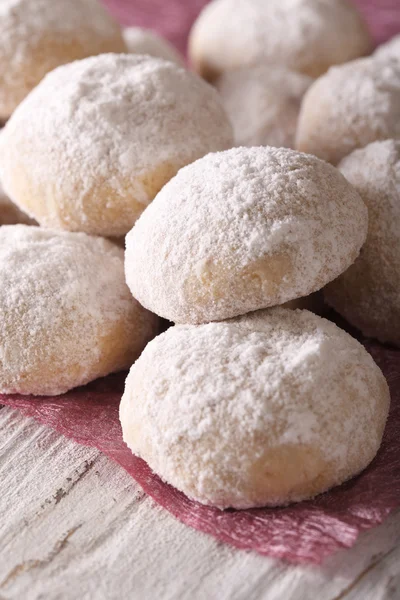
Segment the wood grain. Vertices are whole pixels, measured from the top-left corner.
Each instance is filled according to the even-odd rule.
[[[351,551],[342,551],[322,567],[295,567],[254,554],[235,550],[183,525],[153,503],[124,471],[95,450],[82,447],[10,409],[4,407],[0,412],[0,549],[0,600],[118,600],[127,598],[135,600],[265,600],[355,600],[398,599],[400,582],[400,512],[392,516],[383,526],[365,534]]]

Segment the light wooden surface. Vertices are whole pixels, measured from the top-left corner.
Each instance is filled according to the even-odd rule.
[[[400,598],[400,513],[391,517],[383,526],[365,534],[351,551],[342,551],[322,567],[296,567],[251,553],[236,550],[183,525],[153,503],[124,471],[95,450],[82,447],[10,409],[2,408],[0,416],[0,599],[31,600],[215,600],[379,600]]]

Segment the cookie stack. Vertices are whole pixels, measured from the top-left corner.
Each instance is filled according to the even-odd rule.
[[[360,58],[372,50],[371,39],[359,14],[344,0],[213,0],[193,27],[189,50],[194,68],[214,86],[180,65],[180,57],[149,32],[133,30],[124,33],[131,53],[99,53],[94,46],[79,60],[54,69],[15,107],[10,103],[3,116],[12,115],[0,137],[0,177],[6,193],[40,225],[0,227],[0,306],[5,313],[0,322],[0,392],[55,395],[104,375],[131,367],[120,409],[124,439],[133,452],[144,459],[160,477],[199,502],[224,509],[283,505],[312,497],[355,476],[369,464],[380,447],[389,407],[389,390],[383,374],[363,346],[335,324],[303,308],[311,295],[323,289],[326,301],[364,333],[385,342],[400,343],[400,304],[397,266],[400,175],[399,66],[395,44],[369,58]],[[96,8],[93,0],[53,1],[55,16],[40,22],[61,36],[56,14]],[[122,32],[114,26],[101,27],[102,35],[121,44]],[[25,28],[35,31],[38,12],[27,12]],[[160,316],[173,324],[156,338]],[[125,258],[118,243],[127,233]]]
[[[109,19],[102,7],[92,0],[82,0],[27,3],[23,0],[13,0],[1,5],[0,9],[9,17],[16,49],[48,40],[49,36],[61,46],[71,44],[69,35],[85,40],[85,52],[93,54],[101,50],[88,37],[87,27],[92,27],[99,46],[103,35],[110,45],[103,48],[114,52],[70,62],[52,71],[24,99],[14,111],[0,136],[0,171],[5,192],[19,208],[37,221],[40,227],[14,226],[0,228],[0,278],[2,319],[0,325],[0,392],[42,395],[56,395],[110,373],[129,368],[159,328],[159,319],[140,305],[131,295],[125,282],[124,257],[121,240],[164,184],[183,166],[208,153],[232,146],[232,129],[217,92],[200,78],[174,63],[146,55],[115,53],[121,48],[110,39],[122,40],[120,28]],[[28,65],[10,63],[13,81]],[[0,93],[12,95],[14,89],[5,83]],[[52,53],[53,47],[40,48],[42,53]],[[74,29],[81,17],[83,30]],[[27,49],[27,61],[36,60]],[[84,19],[85,14],[93,12],[93,19]],[[13,221],[23,220],[18,212]],[[26,40],[22,32],[33,34]],[[41,62],[41,69],[47,69],[47,63]],[[7,214],[0,209],[4,223]]]
[[[194,499],[223,508],[279,505],[312,497],[360,472],[371,460],[379,447],[388,410],[388,391],[384,377],[364,348],[337,326],[309,312],[272,307],[302,297],[322,288],[353,265],[367,236],[368,210],[357,192],[337,169],[313,156],[280,147],[237,148],[207,156],[184,168],[164,187],[127,236],[125,268],[128,286],[144,307],[178,324],[149,344],[130,372],[121,406],[121,419],[126,443],[160,475]]]

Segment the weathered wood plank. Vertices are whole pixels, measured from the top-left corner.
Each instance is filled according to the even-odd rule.
[[[0,411],[0,600],[76,600],[111,600],[125,598],[144,600],[164,599],[213,600],[300,600],[314,598],[329,600],[349,599],[380,600],[398,597],[396,589],[400,584],[400,514],[394,516],[383,526],[363,536],[355,548],[338,554],[321,568],[295,567],[254,554],[235,550],[183,525],[153,503],[123,470],[93,449],[83,448],[12,410],[6,408]]]

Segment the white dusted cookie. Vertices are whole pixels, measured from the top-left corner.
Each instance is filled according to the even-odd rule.
[[[139,27],[132,27],[134,26],[123,29],[123,35],[128,51],[135,54],[144,54],[165,59],[183,66],[184,62],[183,58],[168,40],[164,39],[154,31]]]
[[[0,393],[14,394],[57,395],[102,376],[128,368],[139,355],[148,341],[157,333],[158,319],[139,305],[132,297],[125,283],[123,265],[123,250],[106,240],[81,233],[60,232],[22,225],[0,226]]]
[[[371,462],[380,446],[388,412],[390,397],[385,377],[362,345],[334,324],[307,311],[294,311],[276,308],[223,322],[200,325],[175,326],[149,343],[129,374],[120,408],[120,416],[124,440],[133,453],[143,458],[162,479],[199,502],[224,508],[245,508],[282,505],[310,498],[355,476]]]
[[[101,2],[93,0],[0,0],[0,69],[1,75],[0,98],[0,120],[8,118],[21,101],[41,80],[49,72],[60,65],[90,56],[108,52],[124,52],[126,47],[118,24],[108,15]]]
[[[359,193],[367,206],[369,215],[369,223],[367,239],[358,258],[353,265],[338,278],[326,287],[324,291],[327,302],[365,335],[400,346],[400,141],[389,140],[370,144],[366,148],[353,152],[340,163],[339,168],[343,174]]]
[[[194,25],[190,35],[189,46],[189,56],[195,69],[206,79],[213,80],[223,72],[240,67],[263,63],[285,66],[313,77],[317,77],[326,71],[331,65],[343,63],[369,53],[372,49],[372,41],[366,25],[355,7],[346,0],[212,0],[203,10]]]
[[[259,147],[231,149],[225,152],[210,154],[183,169],[164,187],[127,236],[125,265],[127,282],[133,294],[142,305],[163,317],[177,323],[198,323],[224,319],[298,298],[320,289],[350,266],[358,255],[367,233],[367,210],[359,195],[334,167],[314,157],[283,148]]]
[[[110,237],[124,235],[161,188],[183,166],[212,151],[225,149],[232,145],[232,129],[217,92],[199,77],[168,61],[140,55],[105,54],[60,67],[48,75],[17,109],[0,135],[0,176],[5,189],[12,200],[44,226]]]
[[[316,80],[305,94],[300,114],[296,142],[296,149],[314,154],[319,157],[335,164],[354,150],[375,141],[390,138],[400,138],[400,62],[379,60],[367,57],[338,67],[333,67],[323,76]]]
[[[279,147],[294,147],[297,124],[302,98],[304,94],[313,81],[310,77],[284,68],[267,65],[259,65],[252,67],[246,67],[226,72],[219,77],[215,83],[216,88],[222,97],[223,103],[234,128],[235,142],[237,146],[246,146],[269,145]]]

